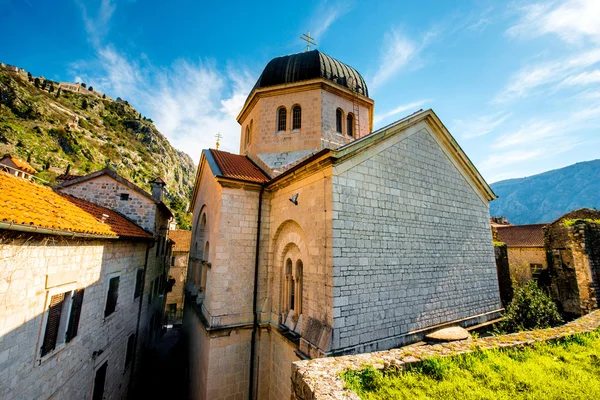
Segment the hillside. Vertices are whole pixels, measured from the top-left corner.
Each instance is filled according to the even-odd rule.
[[[0,154],[11,153],[27,160],[40,172],[38,176],[49,185],[53,184],[56,176],[65,173],[81,175],[103,168],[109,163],[116,167],[118,173],[145,189],[150,190],[148,182],[157,176],[161,176],[167,184],[166,201],[175,212],[182,229],[188,228],[189,216],[183,213],[187,205],[194,179],[195,167],[191,158],[186,154],[173,148],[165,137],[156,129],[151,120],[144,117],[126,101],[119,99],[113,100],[90,88],[73,84],[61,84],[40,78],[33,77],[22,70],[10,71],[6,66],[0,66]]]
[[[512,224],[522,224],[551,222],[565,213],[572,210],[584,207],[593,208],[600,208],[600,159],[591,161],[579,163],[559,169],[524,178],[500,181],[490,185],[499,198],[491,203],[490,211],[492,216],[505,216]]]

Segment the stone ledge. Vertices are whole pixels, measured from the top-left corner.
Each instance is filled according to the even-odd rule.
[[[406,347],[385,351],[338,357],[334,357],[294,362],[292,366],[292,372],[293,398],[304,400],[334,400],[351,399],[355,400],[360,398],[353,392],[344,388],[345,384],[340,374],[348,369],[359,370],[370,364],[379,369],[386,369],[392,366],[402,369],[407,364],[419,362],[425,359],[436,356],[448,356],[467,353],[477,350],[487,350],[499,348],[526,346],[538,342],[557,339],[580,333],[592,332],[600,327],[600,309],[589,314],[559,327],[463,341],[431,345]]]

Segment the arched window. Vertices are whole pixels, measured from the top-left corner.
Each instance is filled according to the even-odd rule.
[[[295,303],[294,305],[295,315],[299,316],[302,312],[302,304],[303,282],[303,264],[301,260],[296,260],[296,267],[294,280],[296,288],[294,292],[295,292],[295,297],[294,299]]]
[[[277,130],[281,132],[282,131],[286,131],[287,122],[286,119],[287,115],[287,111],[285,107],[280,107],[277,112]]]
[[[342,123],[343,119],[343,114],[342,110],[338,108],[336,111],[336,131],[339,133],[343,133],[342,129],[343,129]]]
[[[292,270],[293,266],[292,264],[292,260],[288,258],[285,265],[285,272],[283,292],[284,304],[284,308],[286,311],[293,308],[294,295],[293,290],[293,279]]]
[[[351,137],[354,137],[354,115],[351,113],[350,112],[347,116],[347,135]]]
[[[195,245],[196,251],[196,256],[197,260],[194,260],[192,267],[192,276],[193,282],[196,288],[200,288],[202,284],[202,265],[205,258],[203,243],[204,243],[206,234],[206,226],[207,222],[206,213],[203,213],[201,216],[199,225],[196,237]]]
[[[297,129],[301,129],[301,106],[297,105],[293,107],[292,112],[293,121],[292,122],[292,128],[293,130]]]

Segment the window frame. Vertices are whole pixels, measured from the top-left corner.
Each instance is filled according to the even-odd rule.
[[[292,131],[298,131],[302,129],[302,109],[300,105],[299,104],[295,104],[292,108],[291,115],[292,113]],[[298,115],[296,115],[296,112],[298,112]]]
[[[350,113],[347,114],[346,119],[346,135],[352,138],[355,138],[355,118],[354,114],[350,112]]]
[[[67,342],[67,336],[72,316],[72,310],[74,294],[78,290],[75,282],[50,288],[46,292],[46,299],[44,305],[44,309],[41,328],[38,340],[38,344],[36,354],[40,364],[62,351],[68,343],[72,342],[78,335],[73,336]],[[64,303],[61,312],[61,317],[59,317],[59,324],[57,327],[57,336],[55,341],[54,348],[43,354],[42,351],[44,344],[49,316],[51,300],[55,295],[71,293],[66,311]],[[64,334],[61,342],[59,342],[60,337],[59,333],[61,329],[61,319],[64,311],[67,316],[64,323]],[[78,320],[77,329],[79,325],[79,321]]]
[[[286,132],[287,130],[287,110],[285,106],[281,106],[277,108],[276,117],[276,131],[279,132]],[[284,129],[280,129],[282,126],[282,124]],[[282,113],[283,110],[283,115]]]
[[[340,108],[336,108],[335,114],[336,126],[336,133],[343,135],[344,134],[343,129],[344,113],[342,109]]]
[[[119,310],[119,303],[118,301],[120,285],[120,281],[121,275],[119,273],[108,274],[105,280],[106,285],[105,294],[104,299],[105,297],[103,316],[104,322],[108,319],[113,315]],[[107,310],[110,288],[110,281],[116,278],[118,279],[116,299],[115,300],[114,309],[108,314],[106,314]]]

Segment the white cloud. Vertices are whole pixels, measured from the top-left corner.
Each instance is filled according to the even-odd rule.
[[[242,69],[227,68],[223,73],[214,63],[200,60],[196,62],[181,60],[166,68],[156,68],[146,60],[131,60],[111,46],[106,46],[98,51],[98,58],[91,62],[80,62],[72,67],[85,78],[84,73],[93,74],[97,78],[87,80],[98,90],[107,92],[112,96],[126,99],[146,116],[152,118],[156,126],[169,140],[173,146],[186,152],[197,162],[202,149],[215,147],[215,135],[220,132],[223,136],[221,143],[221,149],[235,153],[239,152],[239,136],[240,128],[236,118],[254,82],[250,74]]]
[[[313,36],[317,42],[322,38],[333,23],[353,8],[353,2],[337,0],[332,1],[322,0],[318,5],[310,19],[311,36]]]
[[[587,85],[600,82],[600,70],[597,69],[592,71],[583,72],[577,75],[567,77],[560,85],[577,86]]]
[[[529,38],[549,34],[554,34],[567,43],[580,45],[584,39],[589,39],[594,42],[600,42],[600,0],[564,0],[530,4],[516,9],[521,16],[518,22],[507,30],[508,34],[515,37]]]
[[[592,50],[581,52],[570,57],[525,67],[516,73],[510,80],[503,91],[494,99],[494,102],[503,102],[528,96],[533,91],[537,89],[541,89],[550,85],[555,85],[563,81],[573,74],[580,74],[587,68],[600,62],[600,49],[592,49]]]
[[[90,16],[87,5],[81,0],[76,0],[81,9],[86,31],[88,35],[88,40],[96,47],[100,46],[101,42],[108,32],[110,28],[110,21],[115,10],[116,6],[112,0],[101,0],[99,8],[95,16]]]
[[[417,57],[423,47],[412,40],[396,31],[390,31],[385,37],[379,64],[379,68],[371,80],[373,89],[380,86],[385,82],[402,70],[407,68],[408,64]]]
[[[374,124],[376,125],[389,117],[408,111],[416,111],[424,104],[430,102],[430,100],[424,99],[418,101],[407,104],[401,105],[385,113],[381,114],[376,114],[374,117]]]
[[[485,135],[490,133],[499,126],[512,115],[512,113],[500,112],[495,113],[465,120],[461,119],[455,120],[453,126],[452,131],[455,135],[459,135],[463,138],[468,139]]]

